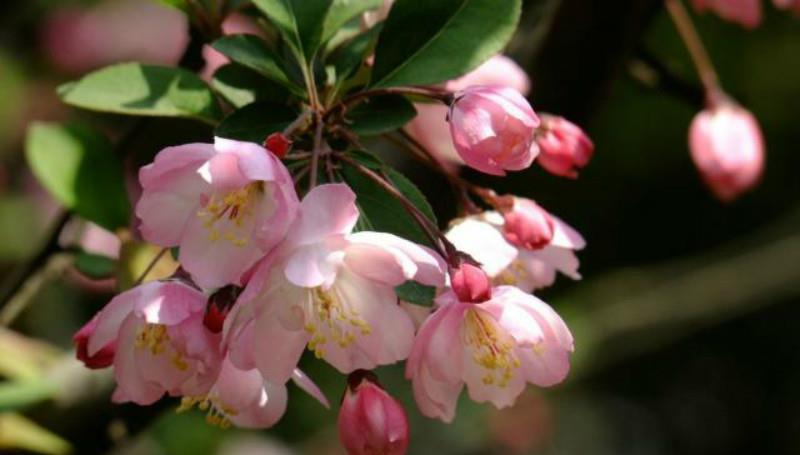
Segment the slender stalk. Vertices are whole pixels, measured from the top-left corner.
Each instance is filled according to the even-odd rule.
[[[304,110],[298,117],[283,130],[282,134],[287,137],[289,137],[293,134],[299,129],[307,122],[309,117],[313,114],[313,110]]]
[[[159,262],[169,249],[170,248],[162,248],[157,255],[153,258],[145,269],[140,275],[134,283],[134,287],[140,285],[146,277],[154,268],[158,262]]]
[[[675,26],[691,57],[700,78],[708,94],[712,94],[719,91],[719,82],[718,77],[712,62],[692,21],[687,11],[680,0],[665,0],[665,4]]]
[[[316,114],[316,122],[313,147],[311,154],[309,184],[309,191],[315,187],[317,183],[319,160],[322,149],[322,135],[324,123],[320,115]]]

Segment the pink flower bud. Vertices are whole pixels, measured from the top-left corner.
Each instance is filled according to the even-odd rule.
[[[762,19],[761,0],[692,0],[692,4],[695,9],[700,12],[708,10],[712,11],[724,20],[736,23],[746,28],[751,29],[757,27],[760,23]]]
[[[340,440],[350,455],[370,455],[374,454],[393,455],[405,454],[408,445],[409,433],[407,416],[401,404],[375,383],[375,378],[372,373],[362,370],[357,370],[348,377],[348,384],[340,410],[338,423]]]
[[[537,162],[547,171],[558,176],[573,178],[577,178],[579,169],[587,165],[594,153],[594,145],[587,135],[576,125],[561,117],[543,116],[542,121],[541,133],[536,139],[540,152]]]
[[[544,247],[550,243],[554,234],[554,223],[550,214],[536,203],[530,199],[514,197],[510,209],[503,211],[504,218],[503,233],[506,239],[515,246],[532,250],[536,250]]]
[[[76,358],[84,363],[88,368],[95,369],[101,369],[112,365],[116,349],[116,341],[111,342],[92,355],[88,354],[88,340],[95,331],[97,324],[96,316],[83,326],[73,337],[73,341],[76,347]]]
[[[461,302],[480,303],[491,299],[491,292],[492,284],[491,280],[486,273],[480,267],[467,263],[463,263],[459,268],[452,272],[451,277],[451,285],[453,290]]]
[[[487,85],[470,87],[456,94],[454,103],[451,105],[449,118],[451,135],[457,152],[468,166],[489,174],[503,176],[507,170],[523,170],[530,166],[538,153],[538,148],[533,141],[535,130],[539,125],[540,120],[524,97],[517,91],[508,87]]]
[[[206,328],[213,333],[220,333],[223,329],[225,319],[235,303],[242,290],[240,287],[229,285],[220,289],[210,296],[204,314],[203,323]]]
[[[693,160],[705,182],[716,196],[723,201],[731,201],[755,185],[762,174],[764,163],[764,147],[762,135],[757,121],[750,112],[731,102],[724,102],[717,107],[700,112],[693,120],[689,134],[689,146]]]

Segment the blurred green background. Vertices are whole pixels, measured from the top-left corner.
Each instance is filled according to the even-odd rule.
[[[456,421],[451,426],[419,416],[399,367],[382,368],[378,373],[386,387],[406,404],[411,420],[411,453],[471,454],[494,453],[569,454],[800,454],[800,177],[800,19],[774,10],[768,1],[764,24],[750,32],[707,15],[694,17],[727,90],[760,119],[767,145],[767,169],[760,187],[731,205],[720,204],[703,188],[687,152],[687,125],[700,107],[697,81],[687,55],[659,1],[527,0],[520,29],[508,52],[530,72],[533,82],[532,99],[535,109],[563,114],[583,125],[596,143],[596,157],[577,181],[555,178],[536,168],[504,180],[468,175],[502,190],[530,196],[580,230],[589,244],[581,254],[583,282],[563,280],[540,295],[562,313],[577,337],[573,373],[565,384],[546,390],[529,389],[513,408],[501,412],[462,399]],[[71,336],[113,293],[110,281],[89,282],[56,256],[23,289],[27,303],[19,314],[0,314],[11,327],[0,329],[0,451],[63,452],[69,443],[75,453],[170,454],[340,453],[334,424],[345,378],[320,362],[304,359],[304,367],[335,404],[329,412],[293,388],[288,413],[276,427],[265,432],[225,431],[206,425],[200,413],[174,414],[175,403],[168,400],[150,409],[108,404],[108,374],[83,371],[70,358]],[[120,36],[109,40],[116,51],[82,60],[75,54],[92,40],[70,47],[62,41],[79,33],[53,18],[110,2],[143,3],[147,0],[62,1],[58,0],[11,0],[0,4],[0,272],[7,279],[35,253],[58,209],[30,175],[23,154],[25,129],[31,121],[83,118],[117,136],[130,128],[130,120],[73,111],[58,103],[54,87],[97,65],[135,58],[169,59],[169,51],[153,56]],[[129,145],[144,164],[164,145],[211,139],[211,130],[181,120],[149,121]],[[445,184],[433,175],[401,161],[445,220],[454,214]],[[150,16],[129,13],[115,19],[113,30],[145,36],[175,22],[154,22]],[[94,242],[102,250],[110,241],[101,236]]]

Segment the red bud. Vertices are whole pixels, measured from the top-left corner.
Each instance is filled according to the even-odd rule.
[[[278,157],[282,159],[286,155],[292,143],[285,135],[280,132],[276,132],[269,135],[264,142],[263,146]]]
[[[491,299],[492,282],[486,273],[480,267],[467,263],[462,263],[459,268],[451,272],[451,282],[452,288],[461,302],[480,303]]]

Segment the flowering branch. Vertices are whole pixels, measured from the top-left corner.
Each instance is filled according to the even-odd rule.
[[[719,91],[719,82],[717,74],[712,62],[693,23],[688,13],[680,0],[666,0],[665,5],[680,35],[682,40],[685,44],[708,95],[712,96]]]

